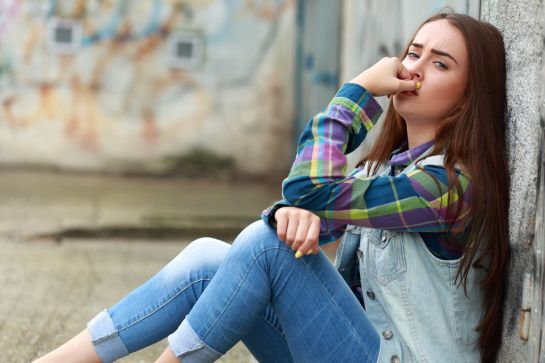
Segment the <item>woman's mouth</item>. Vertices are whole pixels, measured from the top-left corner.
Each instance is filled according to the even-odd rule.
[[[416,91],[404,91],[400,92],[400,94],[413,96],[417,96],[418,94],[418,92]]]

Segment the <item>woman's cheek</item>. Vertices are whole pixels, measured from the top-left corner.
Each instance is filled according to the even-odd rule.
[[[423,98],[429,106],[430,113],[436,116],[442,116],[447,114],[456,102],[456,100],[458,97],[457,93],[449,82],[444,83],[428,84],[428,88],[425,95],[421,94],[423,96],[428,96]]]

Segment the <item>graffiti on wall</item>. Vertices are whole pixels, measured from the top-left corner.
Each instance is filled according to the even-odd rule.
[[[216,121],[237,123],[237,113],[229,114],[230,90],[245,88],[249,94],[260,69],[270,63],[283,17],[295,7],[291,1],[229,0],[75,0],[2,0],[0,5],[0,140],[3,145],[12,143],[25,148],[27,155],[49,153],[51,160],[68,150],[122,158],[129,154],[133,158],[164,154],[176,150],[182,141],[197,140],[196,134],[206,133],[207,125]]]

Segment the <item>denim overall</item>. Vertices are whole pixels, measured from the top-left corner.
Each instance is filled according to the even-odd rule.
[[[467,297],[464,288],[455,282],[460,260],[441,260],[431,253],[418,233],[398,232],[353,226],[349,226],[337,251],[335,265],[349,286],[353,286],[359,269],[363,299],[368,317],[381,334],[381,348],[378,361],[395,363],[400,362],[480,362],[480,357],[476,342],[478,335],[475,330],[483,311],[483,295],[478,283],[483,277],[483,271],[471,267],[467,282]],[[443,165],[443,155],[429,156],[417,163],[421,167],[428,165]],[[386,165],[379,169],[379,175],[387,175],[391,166]],[[414,161],[400,173],[408,173],[417,166]]]

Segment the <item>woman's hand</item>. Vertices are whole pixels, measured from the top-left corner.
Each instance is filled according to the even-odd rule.
[[[294,207],[282,207],[276,211],[275,216],[277,224],[277,236],[295,251],[297,251],[296,256],[298,258],[304,255],[310,254],[318,252],[318,239],[320,231],[320,218],[311,212],[306,210]]]
[[[398,58],[394,57],[390,58],[386,57],[381,60],[371,67],[361,73],[350,81],[350,83],[355,83],[360,85],[367,89],[373,96],[379,96],[390,95],[404,91],[414,91],[420,88],[420,82],[413,80],[411,74]]]

